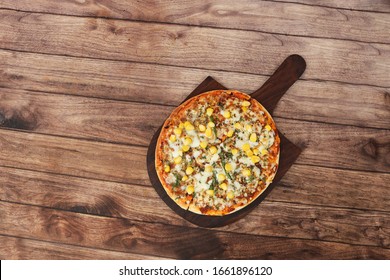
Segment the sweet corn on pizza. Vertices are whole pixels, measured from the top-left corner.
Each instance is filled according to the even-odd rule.
[[[165,122],[157,142],[155,163],[158,176],[166,192],[180,207],[195,213],[204,215],[219,216],[232,213],[248,205],[258,197],[273,180],[278,168],[280,147],[280,141],[275,124],[271,116],[260,103],[246,94],[231,90],[216,90],[201,94],[188,100],[175,109]]]

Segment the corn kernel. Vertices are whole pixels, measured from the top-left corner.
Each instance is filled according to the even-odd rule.
[[[206,148],[208,143],[206,141],[202,141],[200,144],[201,148],[205,149]]]
[[[190,185],[188,187],[187,185],[186,191],[188,194],[192,194],[194,191],[194,186]]]
[[[188,176],[186,175],[185,175],[182,177],[182,181],[184,181],[188,180]]]
[[[250,124],[246,124],[245,126],[245,130],[249,132],[252,132],[252,126]]]
[[[182,129],[178,128],[176,128],[174,129],[174,133],[176,136],[180,136],[182,133]]]
[[[211,108],[207,108],[206,113],[208,116],[211,116],[214,110]]]
[[[189,137],[186,137],[184,141],[184,144],[188,146],[189,145],[191,145],[192,141],[193,140]]]
[[[183,145],[182,147],[182,151],[187,152],[190,148],[191,147],[187,145]]]
[[[251,151],[250,149],[246,151],[246,155],[249,157],[253,156],[253,154],[252,149]]]
[[[253,154],[255,155],[259,155],[259,151],[256,147],[254,150],[253,148]]]
[[[210,128],[211,128],[215,127],[215,123],[214,122],[210,122],[206,125]]]
[[[225,183],[223,183],[219,185],[220,188],[224,190],[227,190],[227,184]]]
[[[267,124],[265,127],[266,130],[269,131],[272,129],[270,125]]]
[[[228,173],[229,172],[233,170],[233,167],[231,163],[226,163],[225,165],[225,169]]]
[[[193,173],[194,169],[190,166],[189,165],[186,169],[186,173],[187,175],[191,175]]]
[[[265,149],[264,148],[261,152],[262,155],[267,155],[268,153],[269,152]]]
[[[221,182],[225,180],[226,178],[227,177],[223,174],[222,173],[218,174],[218,181]]]
[[[215,146],[211,146],[209,150],[211,154],[216,154],[217,152],[217,148]]]
[[[180,164],[182,161],[182,157],[178,157],[174,158],[175,165],[176,164]]]
[[[214,196],[214,190],[209,189],[209,190],[206,191],[206,193],[210,196]]]
[[[205,125],[201,124],[199,126],[199,131],[204,132],[206,129]]]
[[[257,140],[257,135],[254,133],[253,132],[250,136],[250,139],[248,139],[252,142],[256,142]]]
[[[231,117],[231,113],[229,111],[225,111],[223,114],[224,117],[227,118],[227,119]]]
[[[240,123],[235,123],[234,126],[234,128],[239,129],[243,128],[242,127]]]
[[[233,155],[236,155],[238,153],[238,149],[234,148],[231,150],[231,151]]]
[[[205,171],[208,172],[212,172],[213,171],[213,167],[211,165],[207,165],[205,168]]]
[[[252,156],[251,155],[251,159],[252,163],[258,163],[260,161],[260,157],[258,156],[254,156],[256,155]]]
[[[184,123],[180,122],[179,127],[181,129],[185,128],[184,127]]]
[[[248,101],[246,100],[244,101],[243,101],[241,105],[245,107],[248,107],[252,104]]]
[[[249,177],[251,174],[251,170],[249,169],[243,169],[242,174],[247,177]]]
[[[234,195],[232,191],[229,191],[227,194],[227,198],[230,200],[234,198]]]
[[[233,130],[229,130],[227,133],[228,138],[229,137],[232,137],[234,133],[234,131]]]
[[[195,129],[193,125],[188,121],[187,120],[184,124],[185,129],[188,131],[190,131]]]
[[[250,148],[250,144],[249,143],[245,143],[244,145],[243,143],[242,150],[244,151],[248,151]]]
[[[247,112],[248,108],[249,107],[244,107],[243,105],[242,110],[243,112]]]
[[[206,137],[211,138],[213,136],[213,132],[212,132],[211,128],[208,127],[205,132]]]
[[[164,170],[166,173],[170,172],[170,166],[169,165],[165,165]]]
[[[175,140],[177,139],[175,134],[172,134],[169,139],[170,139],[171,142],[177,141]]]

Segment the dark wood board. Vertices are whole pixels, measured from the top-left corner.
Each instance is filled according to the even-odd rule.
[[[176,204],[167,194],[160,182],[155,167],[155,152],[157,140],[162,128],[162,125],[154,135],[149,146],[147,156],[147,168],[150,179],[153,186],[161,198],[172,210],[185,219],[197,225],[204,227],[218,227],[226,225],[238,220],[246,215],[265,199],[275,186],[279,182],[301,153],[301,149],[291,142],[279,131],[280,141],[280,160],[278,170],[274,180],[260,196],[250,204],[244,208],[234,213],[223,216],[210,216],[200,215],[183,209]],[[298,55],[290,55],[284,61],[269,79],[257,90],[250,95],[257,100],[272,114],[279,100],[303,73],[306,67],[306,63],[302,57]],[[191,98],[204,92],[220,89],[227,89],[210,76],[209,76],[190,94],[187,97],[183,102]]]

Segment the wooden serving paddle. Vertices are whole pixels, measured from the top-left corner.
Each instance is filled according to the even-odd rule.
[[[155,167],[155,152],[157,140],[162,128],[162,125],[154,135],[149,146],[147,156],[147,168],[150,179],[153,186],[163,201],[176,213],[190,222],[203,227],[220,227],[231,223],[245,216],[259,204],[272,190],[274,186],[278,183],[298,157],[302,150],[291,142],[279,131],[281,149],[278,170],[273,181],[261,195],[244,208],[234,213],[223,216],[208,216],[196,214],[185,210],[178,206],[167,194],[159,180]],[[282,95],[299,79],[305,70],[306,66],[305,60],[300,55],[290,55],[284,61],[268,80],[263,85],[263,86],[251,94],[251,97],[259,101],[268,111],[271,115]],[[209,75],[183,102],[197,95],[207,91],[222,89],[227,89]]]

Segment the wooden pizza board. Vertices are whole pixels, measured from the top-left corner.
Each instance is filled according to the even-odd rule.
[[[208,216],[196,214],[183,209],[174,202],[167,194],[159,180],[155,167],[155,152],[157,140],[161,130],[161,126],[154,135],[149,146],[147,156],[147,168],[150,179],[153,186],[161,198],[172,210],[185,219],[194,224],[204,227],[220,227],[231,223],[245,216],[256,207],[259,203],[263,201],[281,179],[296,160],[302,150],[291,142],[279,131],[280,141],[280,157],[278,170],[273,181],[260,196],[247,206],[240,210],[224,216]],[[257,99],[268,111],[271,115],[277,104],[280,99],[285,93],[299,78],[303,73],[306,67],[306,63],[302,57],[298,55],[292,55],[285,59],[285,60],[268,80],[263,85],[263,86],[251,94],[251,97]],[[183,102],[201,93],[213,90],[227,89],[209,75]]]

